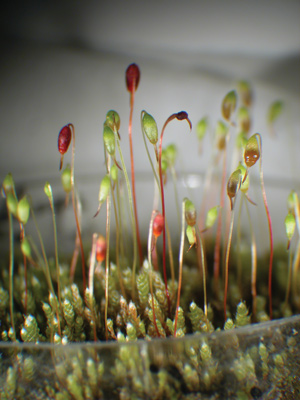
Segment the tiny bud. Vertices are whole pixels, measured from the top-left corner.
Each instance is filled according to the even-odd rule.
[[[194,226],[192,226],[188,225],[186,229],[186,233],[188,240],[190,246],[188,250],[189,250],[195,245],[197,240],[196,237],[196,231]]]
[[[28,258],[31,258],[31,247],[28,239],[26,238],[28,237],[24,237],[21,243],[21,250],[23,254],[24,255]]]
[[[244,154],[244,160],[247,167],[248,168],[249,168],[255,164],[258,160],[260,156],[259,144],[258,143],[257,139],[256,134],[253,134],[248,140],[245,147]]]
[[[63,160],[63,156],[67,151],[69,147],[71,140],[72,134],[70,126],[70,124],[66,125],[60,130],[58,137],[58,149],[61,155],[60,165],[60,169],[62,168]]]
[[[144,111],[143,110],[142,124],[142,128],[144,132],[151,144],[155,145],[157,143],[158,139],[158,130],[157,125],[155,120],[151,115]]]
[[[12,192],[8,192],[6,196],[6,200],[7,208],[10,213],[16,217],[17,217],[17,212],[18,202],[15,196]]]
[[[241,181],[241,173],[240,169],[236,169],[231,175],[228,181],[227,186],[227,194],[230,200],[231,210],[233,209],[233,199],[236,195],[240,187]]]
[[[164,219],[162,215],[163,214],[158,213],[155,217],[153,221],[153,234],[155,237],[159,237],[161,234],[163,230],[164,226]]]
[[[290,246],[290,242],[294,234],[296,223],[295,216],[290,212],[289,212],[285,219],[285,227],[286,233],[288,240],[288,244],[287,248],[288,250]]]
[[[112,110],[111,110],[107,112],[106,117],[106,123],[113,131],[117,131],[118,132],[120,128],[120,119],[119,115],[116,111]]]
[[[46,182],[44,186],[44,191],[46,195],[48,198],[52,198],[52,188],[49,182]]]
[[[129,65],[126,71],[126,82],[127,90],[131,93],[135,92],[137,90],[140,78],[140,71],[138,66],[136,66],[138,65],[134,63]]]
[[[186,198],[185,201],[185,215],[186,223],[191,226],[194,226],[196,223],[196,210],[194,205],[190,200]]]
[[[17,211],[17,217],[19,221],[20,222],[24,225],[26,224],[29,218],[30,212],[30,205],[26,195],[18,202]]]
[[[228,92],[227,94],[224,98],[222,104],[222,114],[225,120],[230,121],[232,114],[235,110],[237,101],[237,97],[236,92],[235,90]]]
[[[70,193],[72,189],[71,178],[71,169],[69,163],[63,171],[61,176],[61,180],[63,188],[66,193]]]
[[[106,257],[106,242],[105,238],[101,235],[97,238],[96,245],[96,259],[99,263],[103,261]]]
[[[196,132],[197,136],[200,141],[203,140],[204,137],[207,131],[208,125],[208,119],[207,117],[203,117],[198,123],[196,127]]]

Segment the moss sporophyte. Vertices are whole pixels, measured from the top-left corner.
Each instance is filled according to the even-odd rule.
[[[105,169],[99,179],[98,209],[96,198],[94,218],[105,213],[105,221],[92,236],[89,247],[84,247],[82,238],[80,195],[75,187],[75,127],[70,122],[60,129],[57,143],[60,156],[60,171],[72,141],[72,153],[70,162],[61,173],[61,182],[66,195],[65,208],[71,192],[75,237],[74,251],[68,262],[63,262],[59,252],[54,196],[50,182],[44,184],[44,192],[49,201],[54,239],[54,258],[48,257],[29,194],[18,198],[13,177],[10,173],[3,179],[2,192],[8,215],[8,262],[0,272],[0,330],[1,334],[0,399],[45,398],[58,400],[67,399],[241,399],[282,398],[299,392],[300,383],[298,363],[300,344],[300,322],[298,317],[264,325],[257,324],[298,314],[300,310],[300,219],[298,195],[294,190],[289,194],[287,214],[282,226],[288,243],[274,248],[272,223],[263,176],[262,155],[270,149],[263,148],[263,134],[251,132],[253,109],[253,90],[248,82],[241,81],[220,100],[220,117],[213,132],[208,117],[204,115],[197,124],[194,136],[191,121],[186,111],[175,112],[167,117],[160,132],[154,117],[143,109],[140,114],[141,130],[154,184],[148,191],[153,197],[153,209],[147,210],[138,201],[135,177],[133,121],[135,98],[140,81],[140,68],[132,63],[126,70],[125,81],[130,97],[128,132],[129,137],[131,180],[128,174],[121,147],[121,120],[117,111],[109,110],[103,117],[103,144]],[[192,190],[182,196],[178,186],[179,171],[176,165],[180,151],[174,142],[163,148],[163,136],[171,122],[179,125],[186,140],[199,141],[200,159],[206,134],[213,134],[212,156],[204,178],[201,202],[192,198]],[[175,218],[178,228],[177,237],[169,228],[171,200],[164,192],[167,185],[174,185]],[[269,232],[269,250],[267,255],[260,256],[256,225]],[[276,101],[270,107],[267,118],[272,130],[283,109],[282,102]],[[36,350],[41,348],[50,363],[45,370],[40,368]],[[258,171],[262,196],[256,197],[252,185],[252,176]],[[138,212],[148,213],[149,224],[145,230],[139,227]],[[254,221],[255,208],[264,208],[266,218]],[[81,253],[81,272],[77,274],[78,254]],[[247,223],[242,222],[242,209],[246,209]],[[41,345],[24,349],[27,342]],[[30,232],[29,226],[32,219],[36,232]],[[15,241],[16,225],[19,232]]]

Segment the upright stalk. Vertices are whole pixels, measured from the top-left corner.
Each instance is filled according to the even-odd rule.
[[[14,284],[13,280],[14,268],[14,255],[13,234],[13,224],[12,215],[10,211],[8,209],[9,227],[9,303],[11,322],[13,333],[13,340],[16,341],[16,336],[14,319],[13,306],[13,302]]]
[[[71,176],[72,198],[72,202],[77,231],[80,247],[81,255],[82,267],[83,287],[83,291],[85,291],[86,287],[86,280],[85,263],[85,259],[82,241],[81,235],[81,231],[78,217],[77,212],[75,198],[75,192],[74,173],[74,169],[75,147],[75,130],[74,125],[70,123],[69,125],[72,131],[73,140],[72,143],[72,148],[71,169]]]
[[[142,265],[143,261],[143,258],[141,242],[140,236],[138,219],[137,206],[136,199],[135,180],[134,159],[133,155],[132,132],[132,121],[134,104],[135,90],[135,89],[131,91],[130,98],[130,109],[129,124],[128,128],[129,138],[130,151],[131,167],[131,174],[132,192],[134,211],[136,234],[138,248],[140,265]]]
[[[174,336],[176,337],[177,326],[178,318],[178,314],[180,302],[181,289],[182,283],[182,277],[183,257],[184,246],[185,234],[185,198],[182,203],[181,227],[181,229],[180,248],[179,253],[179,263],[178,284],[177,298],[176,307],[176,311],[174,325]]]
[[[262,162],[262,144],[261,135],[257,132],[256,137],[256,138],[259,143],[260,153],[260,166],[259,164],[260,172],[260,178],[262,194],[265,208],[268,222],[269,234],[270,249],[269,268],[268,288],[269,296],[269,309],[270,319],[272,319],[273,310],[272,307],[272,278],[273,256],[273,252],[274,254],[273,245],[273,236],[271,216],[269,211],[264,183],[263,175]]]

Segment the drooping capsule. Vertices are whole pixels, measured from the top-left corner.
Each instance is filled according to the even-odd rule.
[[[245,147],[244,154],[244,160],[247,167],[248,169],[252,166],[259,160],[260,156],[260,151],[258,141],[256,135],[257,134],[253,134],[248,140]]]
[[[100,184],[99,195],[98,194],[99,205],[94,217],[96,217],[100,211],[100,209],[104,201],[106,201],[110,191],[110,178],[107,174],[102,180]]]
[[[253,99],[253,93],[250,84],[246,81],[239,81],[238,84],[238,91],[241,98],[242,102],[246,107],[250,107],[252,105]]]
[[[222,104],[221,111],[222,109],[222,114],[225,120],[230,121],[232,115],[236,108],[237,101],[237,97],[236,92],[237,91],[233,90],[229,92],[228,92],[226,96],[224,98]]]
[[[196,230],[194,226],[192,226],[188,225],[186,229],[186,233],[190,247],[189,247],[188,251],[196,244],[197,240],[196,234]]]
[[[105,124],[107,124],[114,132],[116,131],[118,132],[120,128],[120,117],[118,113],[114,110],[109,110],[106,115],[106,119]]]

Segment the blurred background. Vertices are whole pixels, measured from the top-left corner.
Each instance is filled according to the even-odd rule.
[[[165,136],[165,144],[176,142],[180,149],[178,170],[187,174],[201,174],[197,184],[199,191],[191,195],[197,200],[201,197],[202,179],[211,158],[212,136],[217,122],[221,117],[221,102],[226,93],[235,88],[238,80],[245,79],[253,85],[254,97],[252,133],[261,132],[263,139],[264,172],[273,215],[281,224],[286,214],[286,197],[291,189],[299,189],[300,103],[300,0],[212,1],[189,0],[185,1],[71,1],[28,1],[24,2],[6,2],[2,9],[0,18],[1,52],[0,79],[0,135],[0,177],[2,181],[8,171],[13,173],[19,194],[30,192],[37,208],[45,231],[49,230],[46,221],[50,219],[48,201],[43,192],[44,181],[49,180],[55,193],[58,210],[62,215],[59,221],[60,236],[74,236],[74,224],[71,220],[72,210],[63,211],[64,194],[60,186],[59,159],[57,148],[57,135],[62,126],[70,122],[74,124],[76,132],[75,174],[83,208],[83,231],[88,239],[94,230],[103,230],[103,215],[96,221],[91,218],[96,211],[99,184],[105,173],[102,140],[102,130],[106,112],[111,109],[118,110],[121,120],[122,148],[129,168],[128,126],[129,112],[129,95],[125,86],[125,71],[129,63],[136,62],[141,69],[141,80],[136,96],[133,126],[135,163],[137,176],[143,176],[143,184],[149,178],[152,189],[151,171],[146,156],[140,128],[140,113],[143,108],[155,117],[160,131],[164,122],[170,114],[183,110],[187,111],[194,127],[203,116],[209,116],[210,134],[204,139],[202,156],[198,154],[198,146],[195,130],[190,134],[186,123],[173,122]],[[270,134],[266,118],[269,105],[276,100],[284,101],[284,110],[275,125],[275,135]],[[1,201],[1,242],[7,242],[7,231],[5,201]],[[150,207],[143,204],[142,195],[147,190],[142,185],[137,200],[148,210],[142,217],[148,225],[152,198],[146,195]],[[66,154],[65,162],[70,161],[70,154]],[[253,175],[259,176],[257,167]]]

